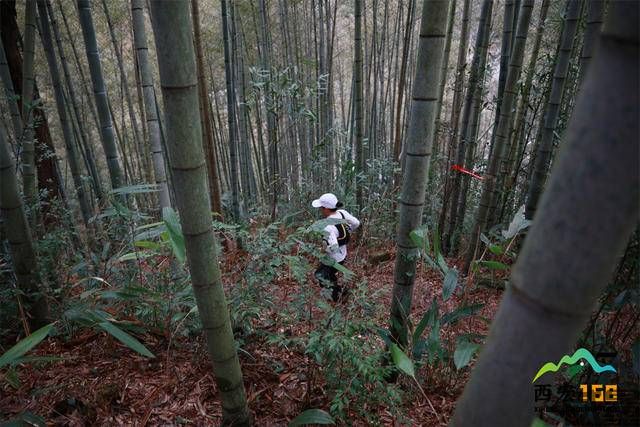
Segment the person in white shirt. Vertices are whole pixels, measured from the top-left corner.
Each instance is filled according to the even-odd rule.
[[[344,209],[339,209],[342,205],[333,193],[327,193],[312,201],[312,206],[319,209],[322,215],[326,218],[333,218],[343,220],[345,222],[333,225],[327,225],[324,229],[323,241],[325,245],[325,249],[329,256],[339,264],[344,264],[347,256],[347,244],[349,240],[351,232],[356,230],[360,225],[360,221]],[[343,289],[337,282],[337,269],[333,266],[322,263],[315,272],[315,276],[319,281],[321,286],[332,288],[332,300],[338,302],[342,293]]]

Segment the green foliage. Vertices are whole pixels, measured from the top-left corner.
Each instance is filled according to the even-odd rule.
[[[532,222],[529,220],[525,219],[524,213],[525,207],[523,204],[516,213],[513,218],[509,225],[508,229],[501,232],[502,238],[505,240],[509,240],[516,236],[530,226]]]
[[[154,358],[155,356],[143,345],[139,341],[116,326],[110,322],[107,321],[98,323],[98,326],[110,334],[131,349],[142,355],[147,357]]]
[[[310,332],[305,352],[311,356],[316,363],[321,366],[326,385],[325,390],[333,397],[330,404],[330,411],[337,419],[345,420],[349,409],[353,410],[374,424],[378,422],[373,413],[367,409],[383,404],[393,410],[399,402],[400,396],[396,388],[386,383],[385,379],[390,372],[391,367],[381,366],[383,355],[380,344],[377,340],[371,340],[369,336],[375,336],[375,323],[365,320],[345,320],[339,312],[328,312],[331,317],[331,326],[326,329],[317,329]]]
[[[431,306],[423,315],[411,335],[411,355],[414,361],[419,364],[426,363],[430,365],[443,367],[451,370],[451,361],[455,365],[456,371],[466,367],[474,353],[481,346],[471,340],[482,340],[484,336],[475,335],[471,336],[459,336],[457,340],[456,349],[452,355],[450,350],[452,346],[451,342],[442,342],[440,336],[441,325],[454,324],[461,319],[475,315],[485,304],[462,305],[440,316],[437,300],[434,296]],[[425,338],[422,334],[429,329],[429,333]]]
[[[396,386],[388,384],[386,379],[393,369],[381,363],[385,358],[382,342],[376,338],[379,329],[375,320],[379,308],[371,303],[372,295],[363,283],[351,288],[348,304],[335,307],[319,297],[315,289],[308,282],[302,284],[292,303],[279,313],[278,325],[285,329],[294,324],[298,326],[303,322],[308,333],[296,336],[289,336],[285,334],[268,334],[268,342],[286,347],[290,351],[295,349],[308,356],[308,391],[312,391],[319,375],[323,377],[323,390],[330,397],[329,413],[339,422],[348,424],[348,412],[353,411],[365,418],[370,425],[381,423],[373,409],[382,405],[394,413],[400,401],[400,392]],[[313,309],[319,310],[324,314],[320,317],[309,315]]]
[[[448,313],[445,313],[440,319],[443,325],[448,324],[455,324],[459,320],[465,317],[471,316],[476,314],[480,309],[484,307],[484,304],[479,303],[466,306],[461,306]]]
[[[144,225],[136,228],[136,234],[134,238],[133,247],[146,250],[131,252],[123,255],[118,258],[119,262],[144,259],[150,257],[165,254],[165,248],[170,248],[173,255],[181,265],[186,262],[186,251],[184,237],[178,215],[170,206],[163,209],[163,221]],[[150,239],[158,239],[158,241],[148,240]]]
[[[411,359],[399,348],[397,344],[393,343],[390,348],[392,359],[397,368],[404,373],[409,376],[415,379],[415,368],[413,363]]]
[[[443,287],[442,296],[444,301],[448,300],[454,293],[458,285],[458,273],[455,268],[449,267],[442,253],[437,227],[433,234],[433,251],[430,250],[428,231],[426,226],[410,231],[410,238],[415,245],[420,249],[422,258],[435,270],[440,272],[443,278]]]
[[[468,365],[476,351],[479,349],[480,345],[472,342],[464,338],[458,340],[454,354],[454,362],[456,369],[460,370]]]
[[[6,365],[14,365],[22,362],[21,357],[46,338],[53,328],[54,324],[52,323],[37,330],[17,343],[0,357],[0,368]]]
[[[179,219],[177,214],[171,207],[165,207],[163,210],[163,221],[168,233],[169,241],[174,255],[180,263],[184,263],[186,260],[186,254],[185,243]]]
[[[458,281],[458,273],[456,269],[450,267],[447,271],[444,278],[443,291],[442,297],[444,301],[448,300],[452,295],[457,285]]]
[[[436,323],[438,319],[438,306],[436,298],[434,297],[431,307],[426,311],[418,324],[415,329],[412,336],[414,343],[418,343],[424,331],[427,327],[433,328]]]
[[[473,262],[472,267],[473,271],[478,271],[489,270],[491,277],[491,282],[494,282],[496,272],[510,270],[510,265],[505,261],[514,261],[517,254],[510,250],[512,245],[518,236],[519,236],[531,225],[531,221],[525,219],[524,214],[524,204],[515,214],[506,230],[494,231],[488,236],[483,233],[480,234],[480,239],[484,244],[486,248],[482,256]],[[497,258],[495,259],[484,259],[485,256]]]
[[[308,409],[299,415],[291,421],[288,425],[290,427],[295,427],[299,426],[312,424],[329,425],[334,425],[335,423],[332,417],[326,412],[320,409]]]
[[[19,388],[21,383],[18,376],[17,365],[24,363],[45,363],[58,360],[61,358],[43,356],[45,357],[23,356],[29,351],[42,342],[53,330],[54,322],[39,329],[21,340],[0,356],[0,368],[7,366],[7,370],[3,378],[14,388]]]

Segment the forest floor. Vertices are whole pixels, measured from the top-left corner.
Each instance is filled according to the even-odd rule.
[[[43,367],[23,366],[20,370],[20,387],[14,390],[4,381],[0,381],[0,414],[7,416],[29,411],[45,418],[50,425],[220,425],[221,409],[203,339],[173,338],[172,342],[160,333],[149,333],[138,338],[156,355],[156,359],[147,359],[131,351],[107,334],[86,330],[67,343],[59,338],[49,338],[33,351],[34,356],[56,356],[62,358]],[[250,408],[257,426],[282,426],[305,409],[305,404],[326,409],[330,398],[322,389],[322,383],[315,384],[311,392],[314,396],[308,396],[307,378],[309,358],[300,351],[270,343],[262,337],[248,338],[239,354]],[[401,411],[404,415],[403,425],[446,425],[467,379],[468,369],[454,378],[448,378],[424,366],[417,375],[423,385],[426,399],[410,381],[400,381],[406,392]],[[436,296],[441,310],[457,307],[461,302],[485,304],[478,315],[493,319],[501,296],[501,290],[475,286],[442,302],[442,279],[439,274],[422,266],[418,271],[415,284],[413,310],[417,320],[429,307]],[[358,280],[366,279],[371,296],[378,308],[376,323],[381,327],[387,327],[394,265],[393,259],[371,264],[367,261],[374,250],[357,248],[348,267],[355,272]],[[464,333],[487,334],[488,324],[474,315],[441,329],[442,340]],[[284,273],[274,288],[272,315],[277,318],[278,310],[288,304],[299,285]],[[231,286],[233,275],[227,273],[242,267],[242,253],[233,251],[224,255],[225,286]],[[396,417],[385,407],[368,409],[376,412],[383,425],[399,425]],[[302,323],[285,332],[294,336],[309,333],[306,324]],[[350,412],[352,425],[366,425],[365,420]],[[376,249],[393,253],[393,246]],[[268,328],[277,329],[270,321]]]

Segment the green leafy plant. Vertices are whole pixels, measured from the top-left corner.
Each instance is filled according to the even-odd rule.
[[[294,427],[311,424],[330,425],[334,425],[335,423],[332,417],[327,412],[320,409],[308,409],[299,415],[289,422],[288,427]]]
[[[62,358],[46,356],[24,356],[27,353],[43,341],[52,331],[54,327],[54,322],[42,327],[21,340],[0,356],[0,369],[7,367],[7,371],[4,377],[7,382],[14,388],[18,388],[20,384],[19,376],[16,367],[23,363],[46,363],[60,360]]]
[[[489,271],[488,281],[484,276],[481,283],[495,284],[496,280],[496,273],[502,271],[509,271],[511,263],[515,260],[517,254],[511,250],[518,237],[531,225],[531,221],[524,218],[524,204],[516,213],[512,219],[507,229],[496,232],[490,233],[491,238],[482,232],[479,239],[484,243],[485,247],[479,259],[475,260],[472,265],[473,274],[476,274],[480,271]],[[485,259],[485,257],[492,257],[495,259]]]
[[[47,337],[54,327],[54,323],[47,324],[49,325],[44,326],[21,340],[3,354],[0,357],[0,369],[6,365],[14,365],[23,362],[22,356],[41,342]]]
[[[186,260],[186,251],[184,238],[177,213],[170,207],[163,208],[163,221],[144,225],[137,228],[133,244],[137,248],[143,249],[140,251],[131,252],[123,255],[118,258],[119,261],[125,261],[142,259],[163,254],[166,248],[170,248],[172,253],[178,261],[183,265]]]
[[[454,293],[458,285],[458,270],[452,267],[449,267],[442,253],[437,228],[436,229],[433,236],[433,250],[430,248],[427,228],[425,227],[411,231],[410,236],[413,243],[420,248],[420,255],[433,269],[440,272],[443,278],[443,282],[442,297],[444,301],[448,300]]]

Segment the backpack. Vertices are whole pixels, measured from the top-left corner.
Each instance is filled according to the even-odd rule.
[[[335,224],[335,226],[338,232],[338,238],[337,236],[338,245],[341,246],[348,244],[350,237],[349,227],[348,225],[343,223],[338,223],[340,224]],[[341,216],[343,219],[345,218],[343,213],[339,212]]]

